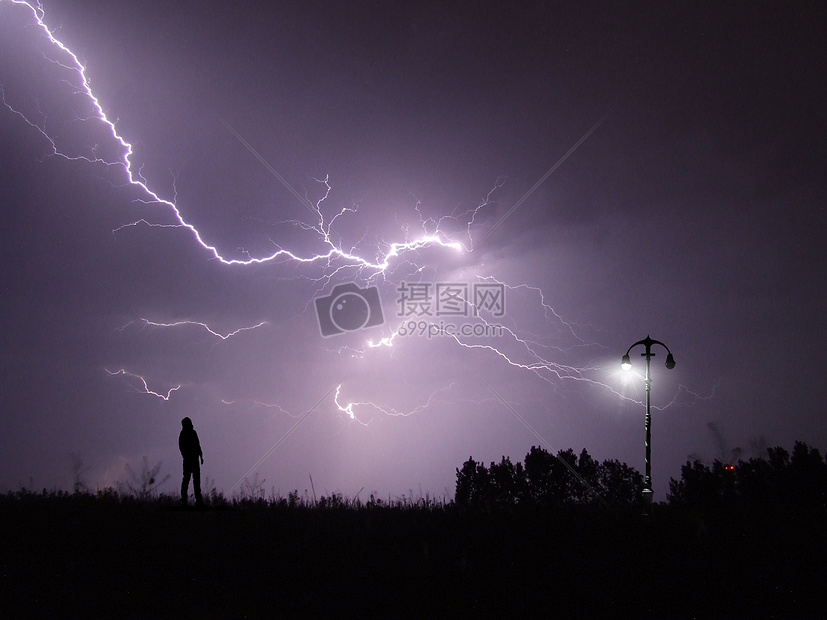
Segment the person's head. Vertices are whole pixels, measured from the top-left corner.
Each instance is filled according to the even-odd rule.
[[[193,428],[193,424],[190,418],[186,417],[182,419],[181,423],[183,428]]]

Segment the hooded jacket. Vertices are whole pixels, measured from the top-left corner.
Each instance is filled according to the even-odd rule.
[[[179,436],[179,449],[182,456],[185,460],[197,459],[203,456],[199,439],[197,433],[193,427],[191,420],[187,417],[182,420],[182,429]]]

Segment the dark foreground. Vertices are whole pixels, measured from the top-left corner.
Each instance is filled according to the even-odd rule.
[[[483,511],[450,506],[400,507],[322,507],[252,504],[203,511],[183,510],[165,502],[144,503],[106,498],[16,494],[0,498],[0,617],[110,617],[179,618],[279,617],[504,617],[533,611],[556,617],[614,617],[634,615],[656,618],[727,617],[824,617],[826,540],[824,515],[783,512],[698,514],[657,505],[649,519],[595,509]]]

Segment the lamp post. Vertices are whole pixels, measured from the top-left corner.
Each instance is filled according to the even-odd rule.
[[[645,433],[645,471],[643,495],[647,505],[651,505],[653,496],[651,472],[651,415],[650,411],[651,391],[650,358],[656,355],[650,351],[653,344],[661,345],[668,351],[665,365],[668,370],[674,368],[675,362],[672,354],[664,343],[651,339],[647,334],[646,338],[631,345],[622,359],[621,368],[626,371],[631,370],[631,365],[629,353],[634,346],[645,345],[645,352],[640,355],[646,358],[645,388],[646,394]]]

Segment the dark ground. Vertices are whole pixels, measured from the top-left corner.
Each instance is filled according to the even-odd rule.
[[[651,617],[655,618],[756,617],[803,618],[824,617],[826,540],[824,515],[783,512],[700,515],[659,505],[649,519],[589,508],[485,511],[454,506],[406,507],[320,507],[254,504],[201,511],[180,509],[170,502],[144,502],[66,495],[15,494],[0,498],[0,615],[6,618],[105,617],[184,618],[350,616],[411,617],[504,617],[534,611],[557,617]]]

